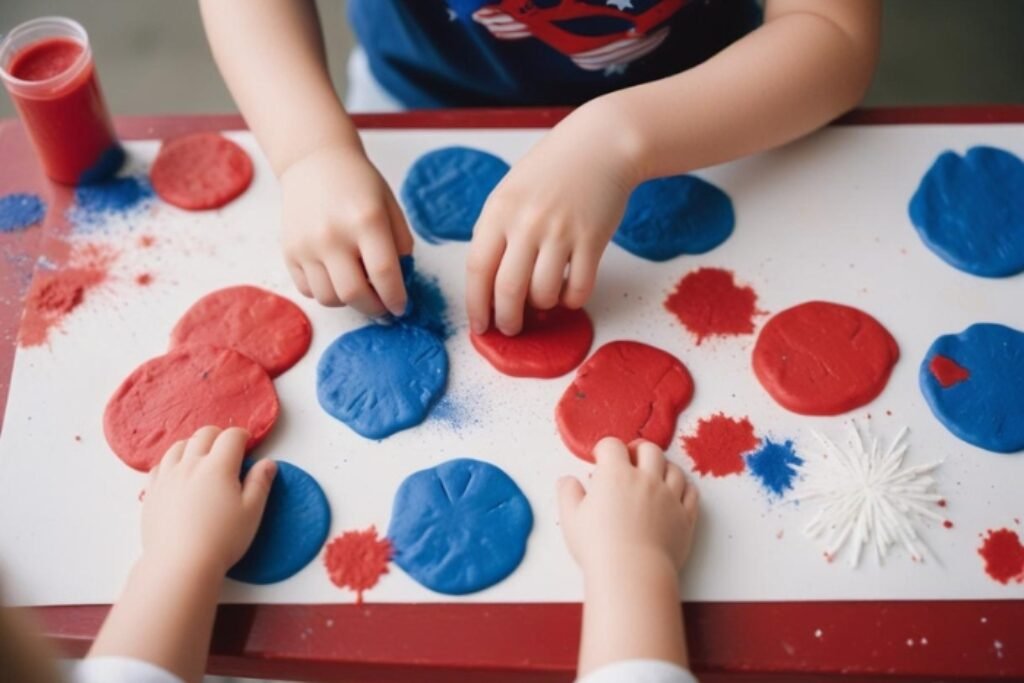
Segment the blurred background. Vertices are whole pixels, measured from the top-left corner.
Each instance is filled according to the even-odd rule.
[[[874,106],[937,104],[1024,103],[1024,0],[886,0],[880,69],[865,104]],[[90,34],[108,103],[115,114],[206,113],[232,112],[236,110],[214,66],[202,29],[196,1],[175,0],[0,0],[0,33],[32,17],[54,14],[69,16],[81,22]],[[341,0],[318,0],[334,79],[341,94],[345,85],[345,61],[354,41],[345,17],[345,3]],[[14,116],[9,99],[0,95],[0,117]]]

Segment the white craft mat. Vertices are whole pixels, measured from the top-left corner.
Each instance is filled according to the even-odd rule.
[[[682,415],[669,457],[691,471],[678,439],[712,412],[750,417],[759,435],[793,439],[804,458],[820,454],[811,429],[844,440],[850,415],[889,439],[903,426],[910,427],[909,465],[944,459],[936,474],[954,529],[926,526],[923,537],[935,554],[922,564],[897,547],[882,568],[869,553],[854,570],[843,559],[826,563],[820,543],[801,534],[816,505],[770,499],[749,473],[717,479],[696,478],[703,499],[697,539],[681,588],[686,599],[705,601],[1024,598],[1024,585],[1001,586],[986,575],[976,550],[985,529],[1010,526],[1023,515],[1024,457],[991,454],[957,440],[932,417],[918,389],[918,365],[933,339],[980,321],[996,321],[1024,330],[1024,276],[992,281],[954,270],[925,248],[907,219],[907,203],[922,175],[940,152],[980,144],[1000,145],[1024,157],[1024,126],[961,126],[832,127],[785,149],[699,172],[731,195],[738,219],[733,237],[709,254],[654,265],[609,245],[588,310],[596,323],[595,347],[615,339],[638,339],[669,350],[685,362],[696,382],[695,399]],[[314,339],[308,355],[275,382],[282,406],[280,421],[257,453],[290,461],[309,471],[322,485],[333,509],[332,535],[374,524],[386,531],[393,495],[405,475],[451,458],[468,456],[496,463],[514,478],[531,502],[536,520],[524,562],[510,578],[487,590],[461,598],[433,594],[395,567],[367,597],[367,601],[579,601],[581,578],[562,543],[553,484],[563,474],[585,475],[588,467],[567,452],[556,433],[552,411],[572,376],[548,381],[501,377],[469,345],[462,302],[465,244],[416,245],[419,269],[439,277],[458,332],[447,344],[452,366],[448,394],[470,419],[458,427],[436,419],[380,442],[367,441],[320,410],[315,397],[315,366],[328,343],[367,322],[351,311],[322,308],[293,291],[278,250],[279,192],[268,165],[249,134],[231,134],[255,159],[255,181],[244,197],[218,212],[188,213],[163,204],[80,239],[105,240],[124,248],[111,285],[92,292],[45,347],[18,350],[0,449],[0,556],[9,600],[22,604],[83,604],[112,602],[139,547],[139,492],[146,479],[113,456],[102,436],[101,414],[112,391],[137,364],[164,351],[174,321],[200,296],[223,286],[250,282],[296,299],[313,321]],[[766,396],[749,367],[755,336],[706,340],[700,347],[661,305],[679,277],[700,266],[725,267],[757,290],[759,308],[772,312],[815,298],[857,306],[878,318],[898,339],[902,355],[882,396],[846,417],[810,418],[788,413]],[[366,149],[396,192],[410,164],[424,152],[454,143],[484,148],[514,163],[543,132],[533,130],[365,131]],[[354,596],[331,585],[320,557],[292,579],[265,588],[226,582],[224,602],[348,603]],[[157,141],[128,144],[137,169],[146,167],[157,151]],[[153,272],[153,285],[139,288],[131,280],[139,271]],[[140,234],[156,235],[152,249],[134,248]]]

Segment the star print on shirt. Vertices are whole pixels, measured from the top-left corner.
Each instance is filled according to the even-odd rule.
[[[606,0],[606,4],[609,6],[613,6],[620,10],[633,9],[632,0]]]

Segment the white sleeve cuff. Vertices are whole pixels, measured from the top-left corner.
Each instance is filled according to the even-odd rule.
[[[577,680],[577,683],[698,683],[691,673],[675,664],[658,660],[625,660],[607,665],[590,673],[584,677]]]
[[[184,683],[181,679],[160,667],[144,661],[123,657],[92,657],[77,662],[71,667],[70,683]]]

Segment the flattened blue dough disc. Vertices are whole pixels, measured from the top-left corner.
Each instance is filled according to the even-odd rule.
[[[471,459],[455,459],[411,475],[401,485],[394,499],[391,521],[387,535],[395,550],[395,562],[417,582],[436,592],[454,595],[466,594],[487,588],[511,574],[522,560],[533,521],[531,506],[515,482],[500,469],[487,463]]]
[[[269,584],[287,579],[298,572],[316,557],[326,540],[330,526],[331,514],[327,500],[317,481],[302,469],[283,461],[277,461],[277,469],[260,526],[251,545],[243,557],[227,572],[230,578],[251,584]],[[243,465],[242,472],[243,478],[253,463],[247,460]]]
[[[637,256],[656,262],[666,261],[682,254],[703,254],[720,245],[731,235],[735,222],[732,203],[727,194],[714,185],[694,176],[679,175],[645,181],[634,190],[627,205],[624,216],[611,241]]]
[[[992,147],[972,147],[963,158],[952,152],[943,153],[925,174],[909,205],[910,218],[925,245],[953,267],[972,274],[985,277],[1005,277],[1024,271],[1024,162],[1012,153]]]
[[[433,333],[421,328],[405,324],[370,325],[341,336],[330,345],[320,359],[317,371],[317,397],[323,409],[364,437],[372,439],[383,439],[396,432],[420,424],[442,393],[447,383],[448,361],[444,345]]]
[[[999,324],[980,323],[971,326],[960,334],[940,336],[928,350],[919,372],[920,386],[926,400],[938,420],[958,438],[986,450],[1003,453],[1012,453],[1024,450],[1024,333]]]
[[[501,159],[489,153],[465,147],[448,147],[429,152],[418,159],[410,169],[403,183],[400,194],[409,220],[415,232],[428,242],[437,243],[450,240],[469,241],[475,224],[487,198],[509,169],[509,165]]]

